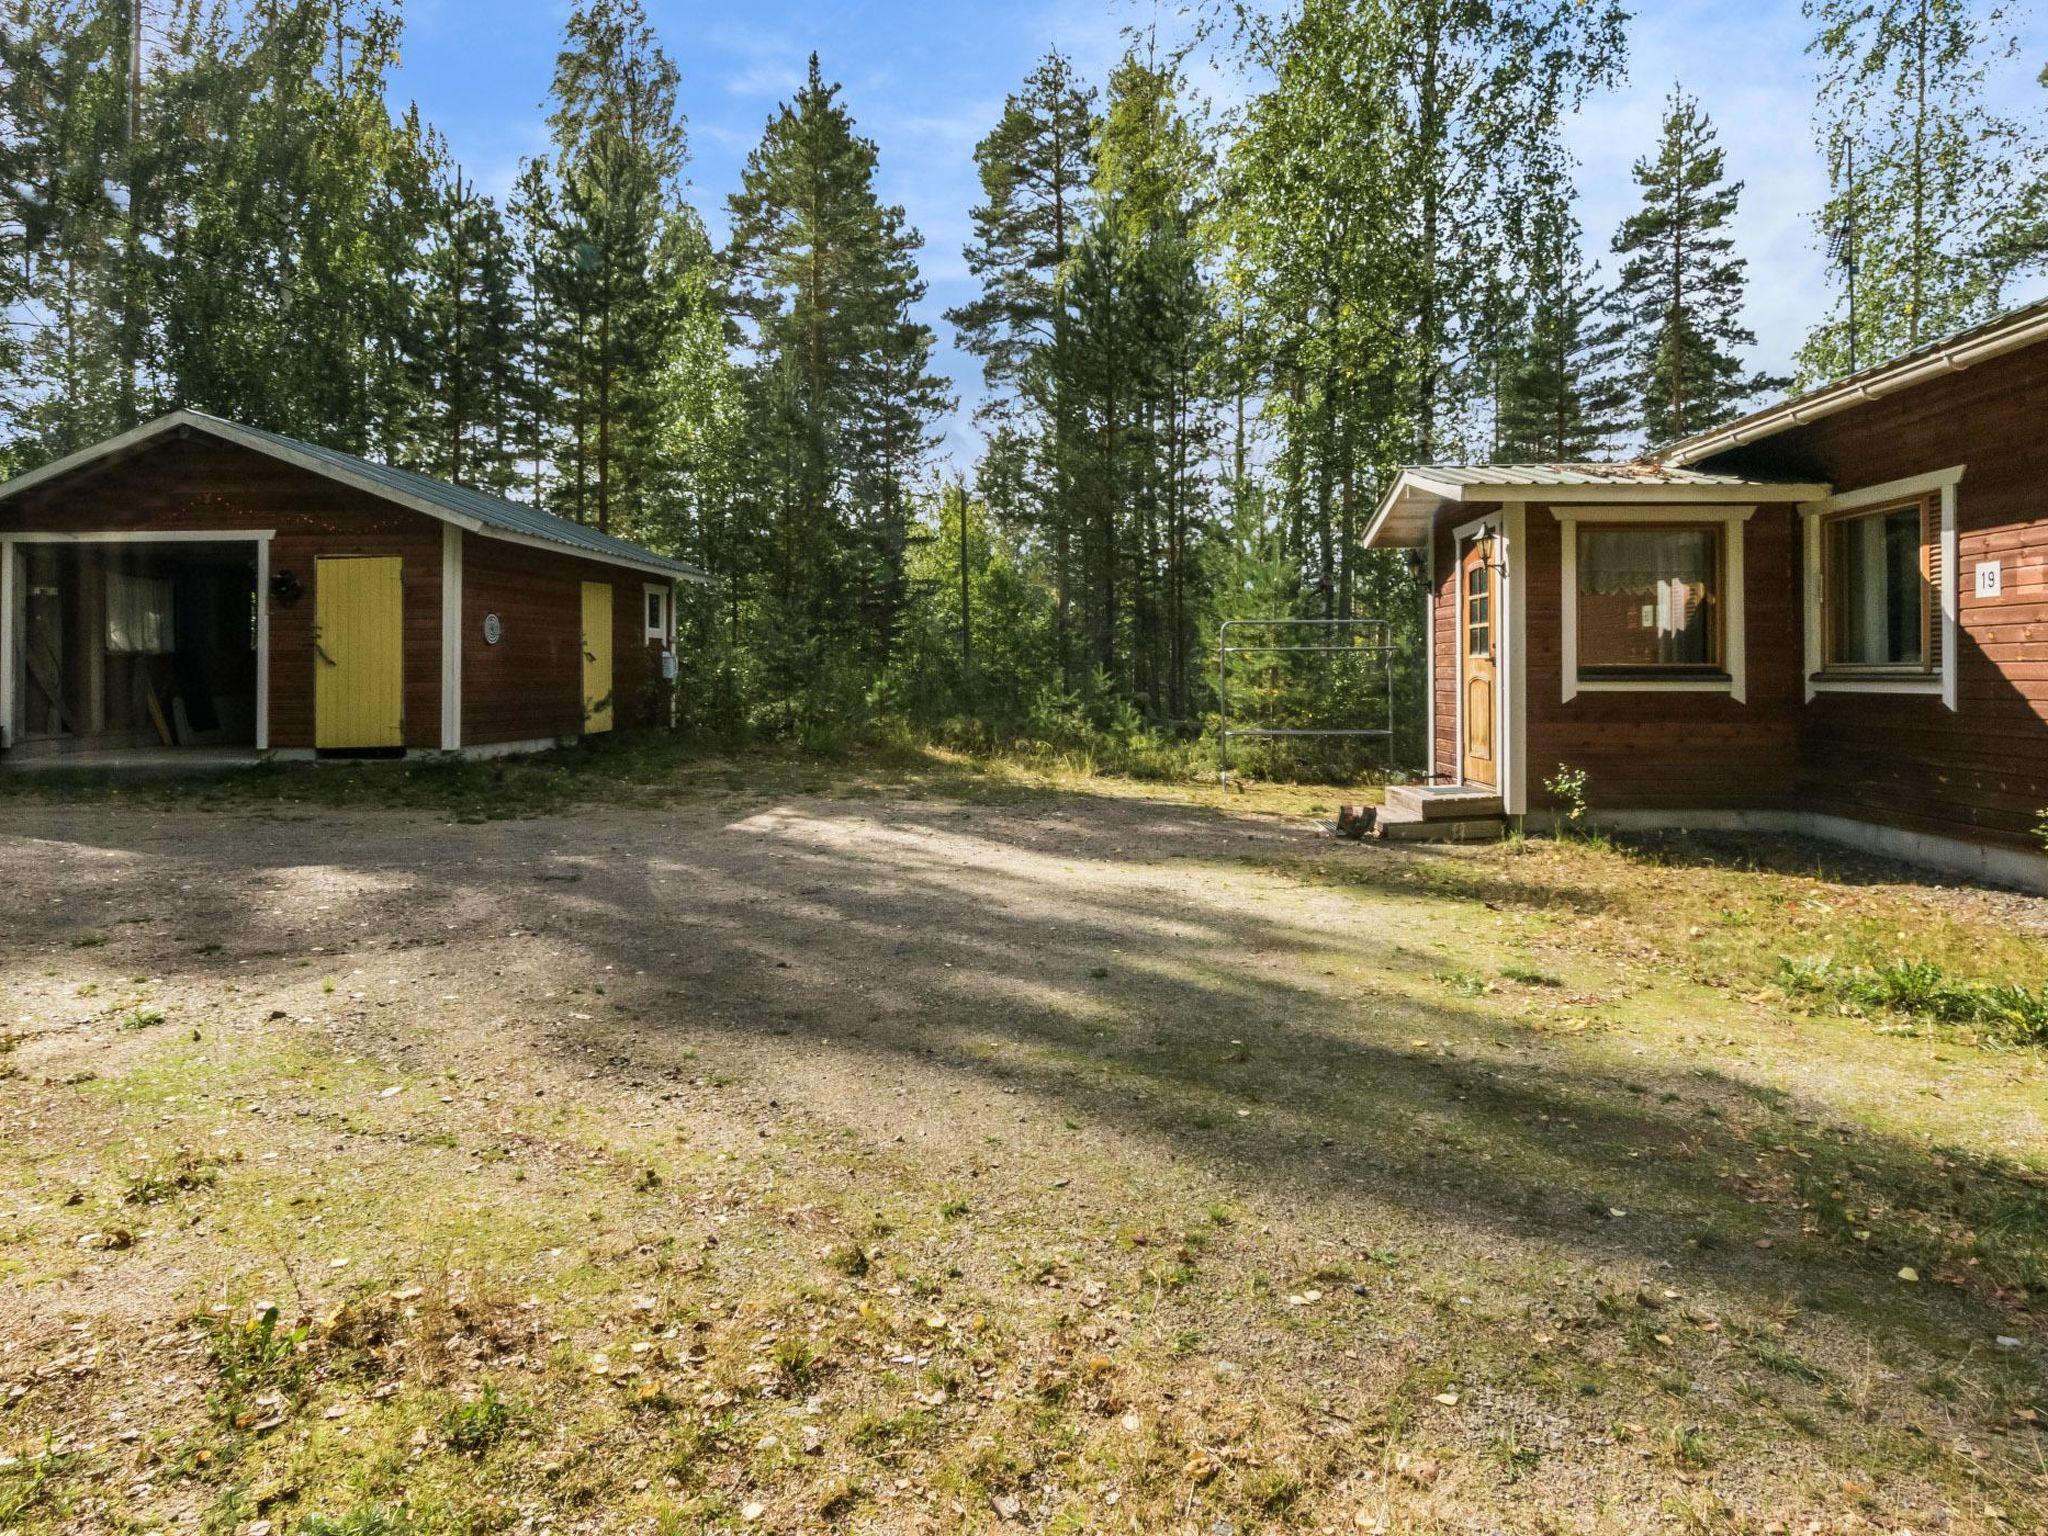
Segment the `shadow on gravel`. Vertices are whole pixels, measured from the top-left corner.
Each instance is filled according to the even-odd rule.
[[[613,999],[632,1003],[640,1023],[583,1025],[580,1047],[618,1063],[672,1040],[717,1052],[747,1075],[749,1052],[768,1038],[917,1093],[931,1112],[979,1115],[993,1087],[1212,1167],[1250,1199],[1319,1207],[1331,1224],[1365,1223],[1382,1201],[1447,1234],[1488,1232],[1602,1258],[1676,1264],[1768,1301],[1795,1295],[1879,1340],[1906,1322],[1953,1328],[2048,1287],[2048,1188],[2014,1168],[1867,1133],[1816,1102],[1756,1092],[1681,1045],[1619,1073],[1599,1057],[1416,975],[1400,919],[1405,904],[1481,900],[1597,904],[1599,894],[1501,888],[1418,890],[1416,854],[1368,845],[1347,888],[1298,905],[1286,880],[1242,865],[1302,845],[1298,828],[1165,803],[1070,795],[995,808],[897,800],[789,803],[725,819],[707,808],[455,827],[403,815],[329,812],[281,824],[234,816],[149,816],[51,808],[20,816],[0,840],[0,921],[12,965],[45,966],[89,923],[119,922],[125,901],[157,908],[120,937],[153,972],[261,981],[250,958],[503,939],[508,896],[522,932],[618,970]],[[827,1121],[847,1116],[780,1065],[772,1091]],[[1331,981],[1331,956],[1384,975],[1381,991]],[[1902,1263],[1962,1284],[1902,1291],[1891,1275]],[[224,946],[204,956],[189,941],[201,933]]]

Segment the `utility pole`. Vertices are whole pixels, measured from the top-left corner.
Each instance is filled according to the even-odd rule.
[[[1827,234],[1828,254],[1832,262],[1843,269],[1846,284],[1847,310],[1846,372],[1852,374],[1858,371],[1859,353],[1857,287],[1859,261],[1854,141],[1850,139],[1844,143],[1844,197],[1842,218]]]
[[[959,565],[963,653],[963,676],[971,677],[973,665],[969,570],[969,534],[968,499],[964,479],[956,480],[953,490],[959,510],[959,538],[960,554]]]

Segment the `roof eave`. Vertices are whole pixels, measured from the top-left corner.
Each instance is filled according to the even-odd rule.
[[[294,450],[286,444],[250,432],[231,421],[186,408],[180,408],[109,439],[77,451],[0,484],[1,501],[182,430],[206,432],[255,453],[479,535],[708,586],[714,579],[694,566],[647,553],[644,558],[591,549],[546,537],[498,528],[341,465]]]
[[[1684,468],[1721,453],[1808,423],[2022,349],[2048,338],[2048,305],[2038,305],[2011,324],[1982,335],[1966,336],[1926,353],[1909,355],[1886,367],[1863,373],[1751,414],[1726,425],[1673,442],[1655,455],[1659,461]]]

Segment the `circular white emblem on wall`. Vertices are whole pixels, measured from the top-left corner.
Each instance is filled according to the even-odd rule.
[[[498,644],[502,638],[502,623],[498,614],[493,612],[486,615],[483,622],[483,633],[486,643],[492,645]]]

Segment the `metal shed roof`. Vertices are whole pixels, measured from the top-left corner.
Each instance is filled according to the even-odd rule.
[[[609,563],[708,585],[711,578],[699,568],[540,509],[193,410],[181,409],[0,484],[0,501],[99,461],[129,452],[157,438],[183,430],[203,432],[369,494],[486,536],[550,547]]]
[[[1403,472],[1447,485],[1513,488],[1626,485],[1742,485],[1741,477],[1709,474],[1641,460],[1616,463],[1555,463],[1417,466]]]

